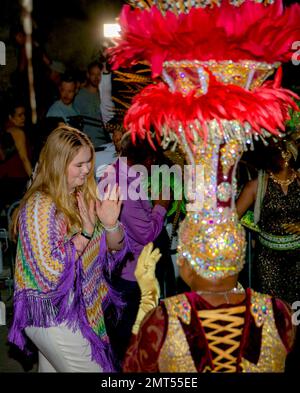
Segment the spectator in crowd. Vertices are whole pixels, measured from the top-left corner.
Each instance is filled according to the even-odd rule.
[[[104,124],[105,124],[112,120],[115,114],[115,106],[112,100],[112,75],[109,63],[105,60],[102,64],[103,65],[102,72],[102,76],[99,84],[100,104],[100,108],[102,117]]]
[[[1,132],[0,139],[0,171],[1,193],[1,200],[4,205],[10,204],[16,200],[21,198],[26,186],[26,183],[30,177],[32,172],[32,167],[30,159],[30,147],[24,129],[26,117],[24,104],[17,101],[10,106],[8,120],[5,127],[5,130]]]
[[[120,222],[124,225],[128,237],[129,247],[132,254],[128,256],[118,270],[112,277],[112,284],[115,290],[120,293],[122,299],[125,304],[123,313],[121,318],[117,318],[111,310],[107,309],[106,318],[107,330],[114,350],[120,366],[131,336],[131,330],[137,314],[140,298],[140,291],[134,273],[138,257],[145,244],[156,239],[162,231],[167,208],[169,201],[158,199],[153,207],[147,197],[147,195],[143,188],[143,175],[134,169],[138,167],[148,171],[155,162],[156,158],[156,153],[146,141],[137,141],[136,145],[132,141],[130,135],[126,134],[122,137],[120,157],[113,166],[108,169],[109,177],[111,173],[116,174],[116,178],[108,178],[107,182],[116,180],[120,187],[120,191],[123,199],[123,205],[120,217]],[[101,182],[105,186],[105,178],[100,180],[98,187],[102,187]]]
[[[79,115],[78,111],[75,108],[73,104],[76,93],[76,83],[72,76],[64,75],[62,78],[59,89],[60,99],[55,102],[49,109],[47,113],[46,117],[51,117],[62,118],[65,124],[70,124],[70,120],[75,117],[78,117]]]
[[[80,89],[74,101],[74,106],[79,114],[83,117],[84,126],[83,130],[90,138],[95,148],[96,148],[110,141],[110,138],[105,129],[100,107],[100,101],[99,86],[102,75],[102,64],[98,62],[93,62],[88,65],[87,72],[87,78],[86,85]]]
[[[283,225],[300,222],[300,209],[299,205],[300,193],[300,176],[295,167],[295,163],[297,159],[297,149],[294,144],[295,157],[289,147],[289,142],[281,142],[268,148],[264,155],[265,169],[259,172],[258,178],[247,183],[236,202],[237,211],[240,218],[254,204],[254,221],[258,226],[259,230],[255,261],[255,268],[258,281],[258,290],[280,298],[291,304],[299,299],[300,293],[300,257],[299,253],[300,245],[300,237],[296,235],[289,235]]]
[[[46,114],[50,107],[56,101],[60,99],[60,89],[62,78],[66,71],[65,65],[61,62],[56,60],[52,60],[48,65],[47,70],[46,77],[44,82],[45,86],[42,98],[43,100],[44,112]]]

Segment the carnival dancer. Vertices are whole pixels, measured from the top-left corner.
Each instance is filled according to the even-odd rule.
[[[281,75],[280,63],[291,59],[293,41],[300,39],[300,5],[293,5],[284,9],[281,1],[266,1],[260,4],[252,0],[230,1],[142,1],[136,0],[130,2],[136,9],[124,5],[120,18],[121,34],[116,47],[111,50],[113,67],[128,66],[142,59],[151,65],[153,79],[160,76],[162,80],[146,87],[136,96],[124,119],[124,126],[134,137],[147,138],[150,143],[154,133],[164,146],[170,141],[177,141],[190,166],[190,183],[194,186],[188,190],[189,210],[179,229],[178,262],[182,276],[192,290],[164,300],[161,305],[151,310],[157,302],[157,284],[153,278],[153,267],[160,254],[149,245],[143,251],[138,262],[136,274],[141,290],[141,304],[133,330],[134,335],[123,366],[124,371],[181,372],[284,372],[285,360],[293,342],[293,329],[289,307],[282,301],[249,289],[244,290],[237,282],[245,261],[245,234],[235,211],[236,181],[235,177],[236,167],[243,150],[253,147],[253,138],[264,140],[272,135],[280,138],[291,108],[297,110],[294,93],[280,87]],[[278,68],[274,81],[265,80]]]

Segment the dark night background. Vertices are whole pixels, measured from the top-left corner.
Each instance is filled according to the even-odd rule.
[[[37,40],[51,60],[59,60],[74,68],[84,69],[89,62],[94,59],[104,43],[103,36],[103,23],[113,23],[118,15],[122,6],[127,1],[117,0],[33,0],[33,17],[35,24],[35,36]],[[1,0],[0,23],[0,41],[4,42],[6,46],[6,67],[0,67],[0,91],[8,88],[9,82],[9,75],[15,69],[16,65],[15,49],[11,37],[11,32],[20,20],[20,11],[21,9],[19,0]],[[300,74],[299,67],[284,65],[284,79],[283,83],[288,86],[299,83]],[[291,0],[287,0],[283,3],[288,4],[299,1]]]
[[[73,68],[85,69],[85,67],[90,61],[94,59],[104,43],[103,38],[103,23],[114,23],[124,1],[118,0],[33,0],[33,19],[35,24],[34,37],[43,48],[51,60],[58,60]],[[0,17],[0,41],[4,42],[6,46],[6,66],[0,66],[0,92],[9,88],[9,75],[16,69],[16,56],[15,49],[11,34],[20,21],[20,14],[21,8],[19,0],[1,0]]]

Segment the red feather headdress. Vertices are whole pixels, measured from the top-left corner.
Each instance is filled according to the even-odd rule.
[[[150,143],[153,131],[165,146],[170,141],[179,141],[192,168],[190,177],[194,180],[196,192],[189,200],[194,202],[193,211],[189,211],[180,226],[178,256],[187,260],[200,275],[209,279],[227,276],[239,272],[244,264],[245,238],[234,208],[236,191],[235,172],[237,163],[243,148],[252,143],[252,137],[278,135],[285,127],[290,108],[297,109],[294,99],[298,97],[289,90],[280,87],[282,73],[279,63],[289,61],[293,53],[292,45],[294,41],[300,41],[300,5],[293,5],[284,9],[281,0],[267,6],[252,0],[241,1],[239,9],[232,5],[235,1],[224,0],[221,7],[199,8],[200,0],[192,3],[198,5],[189,9],[191,2],[182,0],[173,1],[157,0],[161,8],[154,6],[148,7],[150,0],[134,1],[147,8],[131,10],[129,6],[124,6],[120,19],[121,35],[116,47],[111,50],[113,67],[129,66],[140,60],[145,60],[151,65],[153,78],[161,76],[163,81],[146,87],[136,96],[124,119],[124,126],[134,136],[147,137]],[[279,67],[274,82],[265,80]],[[202,175],[197,181],[197,168],[202,169]]]
[[[286,89],[275,87],[269,83],[257,88],[253,91],[248,91],[238,86],[221,84],[217,83],[210,87],[206,94],[195,98],[194,90],[184,97],[180,92],[171,93],[167,85],[162,82],[156,85],[151,85],[142,90],[134,99],[131,107],[124,119],[125,129],[130,129],[133,135],[143,138],[147,137],[151,144],[153,127],[158,138],[162,136],[162,131],[167,123],[169,130],[176,132],[180,124],[185,131],[188,142],[192,142],[193,136],[190,126],[197,118],[200,126],[196,129],[203,139],[207,138],[207,132],[206,122],[216,119],[222,127],[222,120],[241,119],[250,125],[253,133],[262,134],[262,128],[272,134],[279,135],[279,130],[284,131],[286,118],[289,118],[289,108],[298,109],[293,97],[297,99],[297,95]]]
[[[129,66],[142,59],[150,63],[153,78],[161,74],[168,86],[161,84],[148,87],[137,96],[125,119],[125,126],[135,134],[144,135],[150,133],[150,128],[154,127],[157,137],[161,134],[162,127],[176,131],[178,124],[183,125],[188,141],[191,137],[188,125],[196,118],[200,121],[201,127],[196,131],[204,138],[207,132],[206,122],[212,119],[238,120],[243,125],[246,121],[252,128],[252,132],[261,134],[264,129],[275,135],[284,129],[284,124],[289,118],[289,108],[297,109],[291,97],[297,98],[292,92],[280,88],[277,80],[273,86],[269,82],[261,87],[263,81],[283,62],[289,61],[293,53],[292,46],[294,41],[300,40],[300,5],[296,4],[283,9],[282,1],[276,1],[268,6],[249,0],[240,5],[238,9],[225,0],[221,7],[191,8],[188,13],[175,14],[169,10],[164,12],[155,6],[144,9],[137,8],[132,10],[129,6],[124,6],[120,18],[121,38],[117,40],[117,46],[111,49],[113,69],[123,66]],[[200,68],[205,75],[207,87],[203,89],[203,82],[196,78]],[[190,86],[185,95],[180,86],[181,81]],[[183,62],[196,63],[194,67],[177,67]],[[261,66],[272,70],[262,72],[262,77],[258,78]],[[255,83],[247,85],[244,80],[252,78]],[[219,65],[218,70],[211,65],[211,61]],[[241,66],[233,70],[231,63]]]
[[[130,66],[140,60],[147,60],[152,67],[153,77],[161,75],[163,62],[171,60],[228,60],[237,61],[243,59],[272,63],[276,61],[286,62],[290,60],[293,53],[292,43],[300,39],[300,5],[296,4],[284,9],[281,1],[276,1],[272,4],[267,6],[247,0],[237,9],[224,0],[221,7],[205,8],[192,8],[188,14],[182,13],[177,15],[169,10],[164,14],[155,6],[145,10],[137,9],[131,10],[129,6],[124,6],[119,21],[121,28],[121,38],[116,40],[117,46],[111,50],[113,66],[114,68]]]

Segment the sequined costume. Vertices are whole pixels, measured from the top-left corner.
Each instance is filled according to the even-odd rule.
[[[286,301],[291,304],[300,299],[300,239],[299,235],[288,235],[282,225],[288,223],[295,223],[300,221],[300,188],[299,179],[290,184],[286,196],[279,185],[270,178],[267,181],[267,188],[261,205],[259,226],[262,231],[258,238],[257,260],[256,261],[259,278],[263,292],[272,294]]]
[[[112,270],[117,263],[123,258],[126,247],[121,251],[113,255],[107,252],[102,228],[100,224],[96,226],[93,236],[81,257],[76,259],[75,254],[76,250],[71,236],[67,232],[67,227],[62,215],[57,213],[57,209],[51,198],[37,191],[27,202],[21,211],[19,224],[22,229],[19,234],[16,259],[14,303],[14,318],[9,334],[9,341],[24,349],[28,345],[24,330],[27,326],[44,327],[55,326],[63,322],[75,329],[80,329],[84,337],[91,343],[92,357],[101,366],[104,371],[114,371],[110,346],[104,323],[103,309],[113,302],[120,305],[119,297],[110,289],[103,272]]]
[[[246,299],[239,304],[235,305],[224,304],[217,307],[212,306],[194,291],[166,299],[162,304],[147,315],[140,328],[140,332],[132,339],[123,368],[124,372],[283,372],[285,356],[290,350],[290,335],[292,331],[292,325],[285,304],[266,295],[262,295],[248,289]]]
[[[124,6],[120,17],[121,33],[116,46],[111,50],[113,67],[130,66],[141,60],[147,61],[151,67],[154,83],[144,88],[133,100],[124,120],[124,128],[132,133],[133,138],[147,138],[150,144],[154,133],[161,144],[175,150],[178,144],[188,163],[187,213],[179,228],[177,261],[189,266],[192,277],[200,276],[202,280],[194,279],[198,286],[208,281],[214,288],[214,282],[223,282],[229,277],[236,277],[245,264],[245,234],[236,214],[235,201],[237,186],[235,175],[239,158],[248,147],[253,148],[253,140],[265,139],[271,136],[280,137],[290,116],[290,109],[299,110],[293,98],[297,97],[294,93],[281,87],[282,70],[280,64],[291,59],[291,47],[293,40],[300,39],[300,5],[283,8],[282,1],[228,0],[200,1],[130,0],[135,9]],[[139,283],[142,293],[139,314],[133,331],[138,333],[128,351],[124,367],[125,371],[221,371],[261,371],[283,371],[286,355],[290,348],[292,331],[290,314],[281,301],[247,290],[245,303],[214,307],[193,292],[167,299],[150,313],[140,325],[144,310],[148,311],[154,302],[150,290],[143,292],[143,274]],[[141,258],[146,276],[148,263]],[[276,71],[274,80],[267,79]]]
[[[179,229],[179,240],[178,255],[182,258],[187,258],[195,269],[210,278],[239,271],[244,262],[245,240],[243,228],[239,224],[234,207],[236,190],[235,172],[237,163],[243,151],[253,146],[253,139],[265,138],[271,135],[279,135],[289,117],[289,109],[299,109],[293,99],[297,95],[280,86],[282,72],[280,62],[289,60],[293,54],[291,48],[293,40],[300,38],[300,6],[296,5],[283,9],[281,1],[258,3],[252,0],[233,2],[227,0],[214,2],[196,2],[192,4],[183,0],[177,2],[132,0],[133,10],[124,5],[120,17],[121,35],[112,51],[113,68],[132,65],[141,60],[145,60],[150,64],[153,78],[160,76],[162,81],[148,86],[135,96],[124,120],[124,128],[131,132],[134,138],[147,138],[151,144],[153,133],[166,146],[179,144],[191,169],[190,177],[195,187],[187,190],[187,199],[193,203]],[[274,81],[265,80],[277,70]],[[269,43],[277,40],[277,45],[271,50]]]

